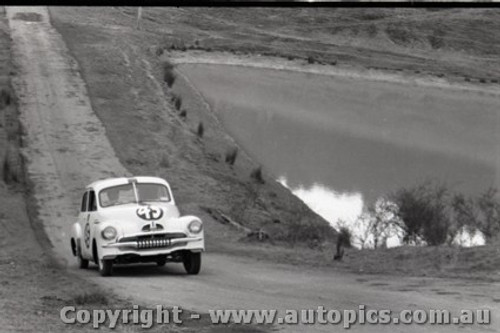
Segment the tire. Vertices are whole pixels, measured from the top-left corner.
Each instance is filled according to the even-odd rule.
[[[99,272],[101,276],[105,277],[106,276],[111,276],[112,274],[113,262],[112,260],[108,260],[100,259],[97,257],[98,265]]]
[[[201,266],[201,253],[195,253],[189,252],[184,255],[183,262],[184,267],[187,273],[188,274],[192,275],[196,275],[200,272]]]
[[[89,260],[83,258],[81,254],[81,250],[79,246],[77,249],[77,257],[78,267],[81,269],[87,269],[89,265]]]
[[[161,258],[163,259],[158,259],[156,262],[156,263],[158,267],[162,267],[165,266],[167,261],[166,258]]]

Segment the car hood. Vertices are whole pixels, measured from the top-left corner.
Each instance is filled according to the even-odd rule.
[[[126,233],[132,232],[136,233],[144,231],[153,231],[156,226],[160,225],[164,230],[168,231],[168,226],[172,224],[173,220],[179,218],[180,214],[176,206],[171,204],[160,204],[153,203],[144,205],[134,204],[128,204],[115,206],[102,209],[99,213],[98,219],[102,222],[115,224]]]

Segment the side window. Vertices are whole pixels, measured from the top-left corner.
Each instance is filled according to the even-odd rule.
[[[94,191],[90,191],[89,194],[89,211],[96,211],[97,209],[96,198],[95,193]]]
[[[87,210],[87,202],[88,192],[84,192],[86,193],[83,195],[81,208],[81,212],[86,212]]]

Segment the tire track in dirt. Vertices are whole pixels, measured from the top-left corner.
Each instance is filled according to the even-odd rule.
[[[33,184],[33,195],[36,200],[39,217],[54,248],[55,255],[64,262],[71,258],[68,242],[68,233],[78,210],[81,192],[85,185],[95,180],[107,177],[129,175],[128,171],[121,165],[105,135],[105,129],[93,111],[84,82],[80,75],[77,63],[71,56],[60,35],[50,24],[47,9],[39,7],[9,7],[7,13],[13,44],[13,57],[17,71],[17,76],[13,78],[13,85],[19,99],[20,121],[25,129],[23,138],[24,146],[22,153],[25,159],[28,176]]]

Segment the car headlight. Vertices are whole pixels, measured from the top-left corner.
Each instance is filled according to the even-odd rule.
[[[191,233],[196,234],[200,233],[202,230],[203,229],[202,222],[198,220],[194,220],[188,224],[188,229]]]
[[[115,238],[117,234],[116,228],[109,226],[104,229],[103,229],[101,233],[102,237],[106,240],[110,240]]]

